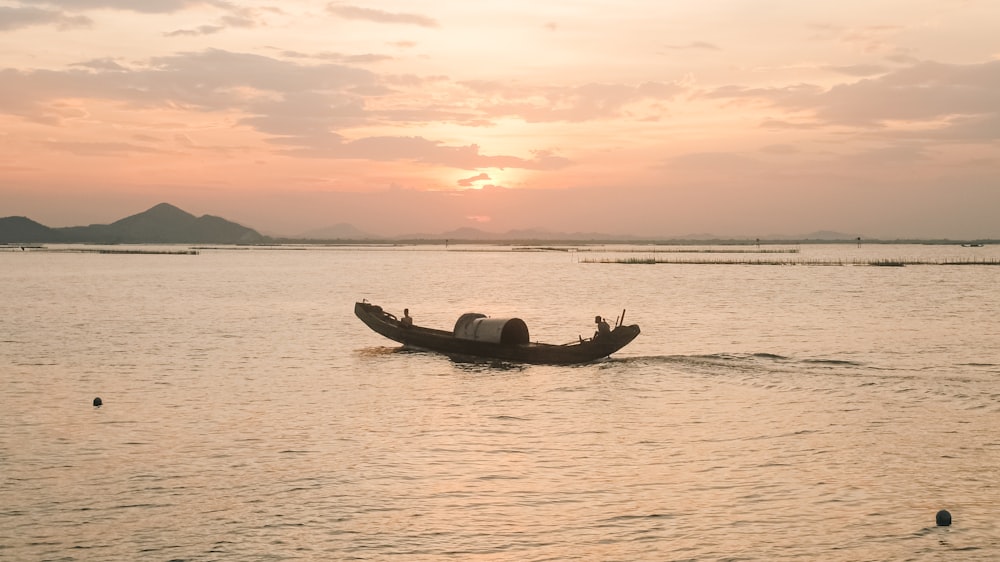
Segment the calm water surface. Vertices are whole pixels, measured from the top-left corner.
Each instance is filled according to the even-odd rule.
[[[30,560],[997,560],[1000,549],[1000,266],[906,266],[629,265],[582,263],[581,258],[629,257],[617,247],[592,247],[586,252],[512,252],[508,247],[436,247],[201,250],[200,255],[113,255],[32,251],[0,254],[0,559]],[[561,344],[592,333],[595,313],[640,324],[643,334],[610,360],[574,368],[467,363],[428,353],[403,351],[353,318],[353,303],[363,297],[397,313],[408,306],[418,324],[448,328],[463,311],[522,317],[536,340]],[[801,259],[951,259],[1000,257],[997,246],[802,246]],[[934,526],[938,509],[952,512],[953,527]]]

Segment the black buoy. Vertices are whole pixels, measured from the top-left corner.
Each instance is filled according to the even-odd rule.
[[[95,397],[93,401],[93,406],[98,408],[102,406],[103,403],[101,398],[99,397]]]
[[[946,510],[939,510],[936,515],[936,524],[939,526],[950,526],[952,523],[952,518],[950,513]]]

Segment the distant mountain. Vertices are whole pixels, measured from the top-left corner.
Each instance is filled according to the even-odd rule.
[[[555,232],[538,229],[530,229],[512,230],[502,233],[485,231],[471,227],[464,227],[437,234],[413,234],[397,237],[401,240],[431,240],[482,241],[486,242],[497,241],[625,241],[637,240],[636,236],[626,235],[615,235],[604,233],[568,232]]]
[[[372,240],[382,238],[382,237],[365,232],[350,224],[345,223],[341,223],[328,227],[310,231],[294,237],[295,239],[316,240]]]
[[[127,217],[110,224],[55,228],[48,227],[25,217],[15,216],[0,218],[0,243],[12,244],[49,243],[84,243],[107,244],[123,243],[200,244],[250,244],[292,241],[312,242],[342,240],[383,242],[389,240],[444,240],[476,242],[544,242],[630,242],[658,239],[593,232],[554,232],[542,229],[511,230],[504,233],[490,232],[470,227],[466,227],[435,234],[424,233],[390,237],[365,232],[350,224],[343,223],[305,233],[293,238],[281,238],[277,240],[264,236],[254,230],[215,216],[207,215],[196,217],[170,204],[162,203],[144,212]],[[818,231],[797,236],[771,235],[758,239],[774,242],[826,242],[855,240],[858,235],[829,231]],[[743,243],[754,241],[754,237],[721,237],[707,233],[673,237],[669,239],[677,243]]]
[[[851,240],[858,238],[858,236],[853,234],[848,234],[840,232],[823,230],[810,233],[802,236],[801,239],[808,240],[838,241]]]
[[[502,235],[484,231],[470,227],[463,227],[442,233],[438,236],[448,239],[471,240],[495,240],[502,237]]]
[[[55,230],[25,217],[14,216],[10,217],[0,218],[0,243],[52,243],[65,241],[64,235]]]
[[[265,242],[269,240],[254,230],[215,216],[207,215],[197,217],[167,203],[161,203],[144,212],[124,218],[111,224],[56,228],[47,227],[24,217],[9,217],[0,219],[0,243],[21,243],[44,242],[114,244],[119,243],[172,243],[249,244]]]
[[[840,241],[855,240],[859,235],[826,230],[822,230],[804,234],[794,235],[773,234],[766,237],[767,240],[782,240],[805,241]]]

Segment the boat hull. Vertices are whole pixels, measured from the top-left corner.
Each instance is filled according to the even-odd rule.
[[[383,311],[382,307],[366,302],[358,302],[355,306],[355,315],[375,332],[408,347],[432,351],[454,356],[490,359],[531,364],[571,364],[586,363],[607,357],[621,349],[640,334],[638,325],[617,326],[609,335],[563,345],[539,343],[507,344],[456,338],[452,332],[416,326],[404,327],[394,316]]]

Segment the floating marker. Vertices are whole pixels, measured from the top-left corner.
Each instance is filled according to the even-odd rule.
[[[952,522],[952,518],[950,513],[946,510],[939,510],[936,515],[936,524],[939,526],[950,526]]]
[[[99,397],[95,397],[93,401],[93,406],[98,408],[102,406],[103,403],[101,398]]]

